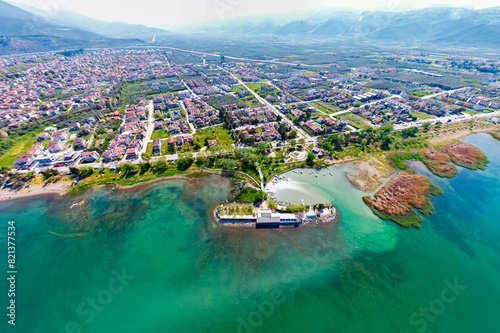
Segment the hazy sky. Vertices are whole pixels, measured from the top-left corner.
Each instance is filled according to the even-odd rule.
[[[70,10],[98,19],[109,21],[122,21],[130,23],[139,23],[151,26],[168,26],[210,20],[225,19],[237,16],[248,15],[270,12],[301,11],[318,7],[330,6],[335,7],[348,7],[358,9],[371,9],[395,11],[440,5],[466,6],[477,9],[499,5],[497,0],[366,0],[227,0],[141,0],[137,1],[121,0],[6,0],[12,3],[21,3],[47,10],[55,9]]]

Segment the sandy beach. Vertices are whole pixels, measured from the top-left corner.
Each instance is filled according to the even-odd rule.
[[[72,184],[69,182],[60,182],[47,185],[41,184],[37,185],[33,185],[28,188],[24,187],[18,190],[14,190],[6,188],[0,190],[0,201],[10,200],[39,195],[48,194],[57,194],[61,195],[65,194],[67,187]]]

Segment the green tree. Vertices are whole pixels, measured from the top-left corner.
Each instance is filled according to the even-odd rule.
[[[138,166],[134,164],[129,162],[124,162],[126,163],[123,163],[119,166],[122,171],[126,173],[128,172],[128,173],[139,170],[138,169]]]
[[[313,153],[309,153],[307,156],[306,164],[311,167],[314,166],[314,161],[316,157]]]
[[[270,199],[268,202],[268,206],[272,209],[276,209],[277,207],[277,205],[273,199]]]
[[[87,177],[93,174],[94,172],[94,168],[92,167],[83,167],[81,168],[80,169],[80,175],[83,177]]]
[[[59,171],[57,169],[51,168],[46,168],[40,172],[45,180],[49,179],[52,177],[59,175]]]
[[[151,165],[149,163],[145,162],[140,162],[138,166],[139,166],[139,169],[141,173],[145,173],[146,172],[150,169]]]
[[[168,166],[165,158],[163,157],[162,157],[157,160],[151,163],[151,170],[156,173],[161,173],[165,172],[168,168]]]
[[[268,148],[269,147],[267,143],[260,141],[262,142],[257,143],[256,148],[262,153],[264,153]]]
[[[69,167],[69,170],[72,175],[80,175],[80,169],[75,167]]]
[[[394,130],[394,128],[392,124],[385,124],[381,126],[379,130],[383,135],[387,135],[388,134]]]
[[[411,128],[406,128],[401,131],[403,137],[415,137],[418,132],[419,132],[419,128],[417,127],[409,127]]]
[[[223,169],[229,170],[233,170],[235,169],[237,165],[235,161],[231,159],[223,159],[222,163]]]
[[[190,168],[194,161],[193,155],[190,153],[183,153],[185,154],[180,154],[177,163],[177,169],[181,171],[184,171]]]

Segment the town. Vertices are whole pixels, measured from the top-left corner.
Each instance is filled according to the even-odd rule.
[[[399,57],[403,65],[399,68],[386,66],[378,68],[354,67],[344,72],[252,61],[234,61],[202,54],[166,49],[109,50],[1,57],[0,70],[3,74],[0,83],[0,120],[1,124],[0,161],[6,186],[21,185],[6,174],[9,170],[20,175],[49,174],[81,174],[80,169],[84,168],[117,170],[125,166],[126,171],[133,171],[136,165],[158,163],[165,168],[174,163],[180,171],[187,170],[195,160],[200,164],[229,170],[246,169],[233,160],[241,161],[241,149],[257,149],[266,157],[265,163],[285,164],[306,161],[313,163],[323,158],[339,158],[329,144],[341,135],[349,135],[387,125],[396,130],[433,124],[450,123],[478,119],[496,123],[500,113],[500,83],[496,76],[470,68],[479,79],[449,80],[460,85],[435,84],[432,80],[441,79],[444,75],[407,68],[417,57]],[[458,64],[457,60],[441,59],[432,63],[438,69],[452,69]],[[270,179],[256,168],[249,174],[262,180]],[[484,58],[468,60],[483,63]]]

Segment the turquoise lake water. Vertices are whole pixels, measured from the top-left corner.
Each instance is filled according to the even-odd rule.
[[[354,188],[343,175],[349,167],[333,168],[321,177],[288,173],[290,188],[277,191],[277,197],[291,200],[320,200],[336,204],[342,216],[338,221],[328,225],[276,230],[227,229],[216,225],[211,218],[211,209],[228,195],[228,182],[220,178],[193,181],[173,180],[120,193],[100,188],[77,198],[58,200],[46,197],[0,203],[0,248],[7,252],[7,221],[15,220],[17,229],[16,328],[9,326],[4,313],[0,332],[357,332],[454,332],[499,332],[500,327],[500,143],[484,133],[463,139],[483,149],[490,161],[486,171],[473,171],[462,168],[454,179],[441,179],[432,175],[420,164],[412,163],[413,167],[443,189],[444,194],[433,198],[434,215],[426,216],[419,229],[405,229],[389,221],[383,221],[374,216],[361,199],[365,193]],[[77,206],[72,209],[73,217],[88,214],[88,231],[86,237],[69,237],[68,210],[73,203],[85,201],[81,212]],[[0,284],[1,299],[6,313],[8,282],[3,278]],[[5,256],[1,266],[7,272]]]

